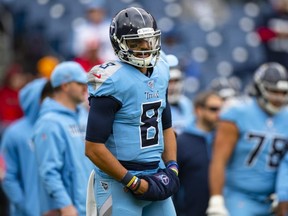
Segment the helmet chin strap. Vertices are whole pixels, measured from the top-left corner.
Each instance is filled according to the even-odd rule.
[[[136,57],[133,55],[128,55],[126,58],[124,54],[122,55],[118,55],[118,56],[120,60],[125,62],[131,65],[142,68],[151,68],[155,66],[160,56],[151,54],[147,57],[145,58],[140,58]]]
[[[277,107],[272,104],[265,99],[263,98],[258,98],[259,103],[262,108],[269,114],[272,115],[274,115],[279,112],[282,108],[283,107]]]
[[[151,65],[152,59],[153,57],[151,53],[148,57],[144,58],[140,58],[133,56],[135,55],[133,55],[127,57],[131,60],[129,61],[136,66],[141,67],[147,67]]]

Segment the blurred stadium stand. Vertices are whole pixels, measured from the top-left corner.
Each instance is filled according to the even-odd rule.
[[[210,0],[106,0],[106,9],[108,17],[113,17],[116,12],[126,7],[131,6],[143,7],[154,15],[163,34],[162,45],[163,49],[167,54],[172,53],[178,57],[187,77],[188,86],[186,90],[188,95],[192,97],[195,92],[205,88],[212,79],[219,76],[237,76],[245,83],[249,80],[253,71],[264,59],[263,48],[257,34],[254,32],[263,13],[269,13],[269,4],[264,1],[234,1]],[[14,56],[20,56],[24,62],[33,64],[44,55],[53,53],[58,55],[61,59],[71,59],[71,34],[73,26],[83,21],[85,14],[85,5],[94,0],[0,0],[0,5],[10,13],[13,19],[14,49]],[[191,83],[195,88],[190,88]]]

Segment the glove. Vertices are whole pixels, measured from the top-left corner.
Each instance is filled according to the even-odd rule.
[[[279,206],[279,201],[277,195],[274,193],[269,196],[271,197],[269,197],[272,202],[271,205],[271,212],[276,213],[277,212],[278,204]]]
[[[159,169],[157,173],[153,175],[147,175],[137,176],[141,179],[145,179],[148,182],[149,186],[147,191],[143,194],[137,194],[133,193],[136,199],[142,200],[153,201],[157,201],[166,199],[178,191],[180,186],[180,182],[178,177],[175,172],[171,169],[167,168],[165,169]]]
[[[228,210],[226,208],[224,204],[224,199],[222,195],[212,195],[214,196],[210,197],[208,207],[206,211],[207,216],[229,216]]]

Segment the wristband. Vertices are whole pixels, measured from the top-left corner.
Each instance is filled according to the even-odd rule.
[[[178,177],[178,163],[176,161],[172,160],[170,161],[169,161],[165,164],[167,168],[171,169],[173,172],[174,170],[174,172]]]
[[[134,175],[133,175],[128,171],[125,175],[120,182],[133,191],[137,191],[140,186],[141,182],[141,180],[137,177]]]

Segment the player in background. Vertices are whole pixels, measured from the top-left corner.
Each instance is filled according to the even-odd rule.
[[[95,165],[96,202],[99,215],[106,215],[120,216],[127,215],[134,216],[138,215],[149,216],[153,215],[172,216],[176,215],[172,200],[170,196],[178,190],[179,184],[176,157],[176,141],[174,132],[172,128],[170,108],[167,99],[167,91],[169,80],[169,66],[160,55],[160,31],[153,16],[141,8],[130,7],[122,10],[116,14],[111,23],[110,30],[110,39],[115,52],[119,60],[107,62],[101,65],[96,66],[88,73],[88,89],[90,98],[90,109],[86,137],[86,154]],[[167,168],[160,169],[159,164],[164,162]]]
[[[211,80],[211,81],[208,86],[208,90],[216,91],[223,99],[224,100],[228,100],[235,97],[240,96],[241,82],[238,78],[231,76],[233,77],[217,77]]]
[[[210,189],[211,195],[207,212],[208,215],[234,216],[271,215],[271,206],[270,195],[275,192],[275,184],[278,167],[281,160],[286,153],[288,134],[287,130],[288,124],[288,112],[285,106],[288,101],[288,74],[286,70],[281,64],[271,62],[261,65],[256,71],[254,75],[254,87],[251,92],[252,97],[239,103],[227,107],[222,111],[213,148],[214,150],[210,167]]]
[[[170,68],[170,77],[168,89],[168,102],[170,103],[172,119],[172,125],[174,129],[177,134],[180,134],[187,125],[189,124],[193,117],[193,111],[192,100],[188,98],[188,97],[184,95],[183,84],[184,86],[184,75],[182,71],[180,70],[179,65],[178,58],[175,56],[170,54],[166,56],[168,64],[169,64]]]

